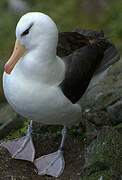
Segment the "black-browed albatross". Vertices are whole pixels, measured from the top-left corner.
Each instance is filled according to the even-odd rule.
[[[64,166],[64,161],[62,151],[62,147],[64,142],[66,131],[66,126],[72,124],[78,123],[81,118],[81,109],[80,102],[82,97],[86,91],[99,76],[115,62],[119,60],[119,54],[114,45],[109,42],[102,31],[98,32],[94,30],[83,30],[75,29],[69,32],[58,33],[56,25],[49,16],[39,12],[26,13],[19,21],[16,28],[16,41],[14,50],[12,55],[5,65],[5,71],[3,77],[3,86],[5,95],[9,103],[17,113],[31,120],[31,124],[28,128],[28,132],[26,138],[21,138],[16,140],[8,141],[2,144],[10,151],[13,157],[33,161],[37,168],[39,174],[47,174],[56,177],[62,173]],[[31,137],[32,121],[37,121],[43,124],[61,124],[65,126],[62,132],[62,140],[58,151],[41,157],[41,158],[34,160],[35,152]],[[31,152],[31,157],[28,157],[29,151]],[[21,144],[20,149],[18,146]]]

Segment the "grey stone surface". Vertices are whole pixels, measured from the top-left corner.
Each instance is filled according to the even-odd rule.
[[[22,127],[22,123],[21,122],[17,117],[17,115],[15,119],[9,119],[7,122],[0,126],[0,139],[1,139],[9,135],[9,133],[13,130],[18,129]]]
[[[2,103],[1,105],[0,103],[0,126],[1,124],[0,129],[0,139],[4,138],[5,136],[9,135],[10,131],[14,129],[18,129],[22,127],[23,126],[23,122],[20,120],[20,116],[15,112],[13,110],[10,106],[10,105],[6,103]]]
[[[110,119],[112,122],[112,123],[116,125],[117,124],[121,123],[122,121],[122,100],[117,102],[111,106],[110,105],[107,109]]]
[[[4,65],[6,61],[7,60],[4,60],[0,61],[0,103],[5,101],[5,95],[4,97],[3,87],[2,80],[4,69]]]
[[[121,60],[113,66],[112,67],[108,72],[108,73],[103,80],[102,80],[91,89],[89,91],[83,98],[82,103],[83,113],[86,119],[95,124],[98,126],[111,125],[112,125],[113,121],[117,123],[114,124],[116,124],[122,121],[121,119],[122,115],[121,116],[122,110],[121,106],[122,92],[122,60]]]
[[[5,123],[9,120],[11,120],[15,118],[16,116],[16,112],[12,109],[10,105],[6,103],[1,103],[0,106],[0,125]]]
[[[87,144],[90,144],[92,140],[93,140],[97,137],[97,133],[98,133],[97,129],[95,125],[88,121],[87,120],[85,124],[86,130],[85,136],[86,138]]]

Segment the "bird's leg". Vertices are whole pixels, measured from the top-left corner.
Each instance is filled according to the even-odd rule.
[[[61,143],[59,147],[59,149],[61,152],[64,145],[64,142],[66,137],[67,131],[67,127],[65,125],[64,128],[62,130],[62,138]]]
[[[23,151],[24,147],[25,148],[31,137],[32,129],[32,120],[31,120],[29,125],[28,126],[27,133],[23,143],[20,147],[12,156],[12,158],[15,158],[17,155],[18,154]]]
[[[13,158],[20,159],[28,160],[29,161],[33,161],[34,159],[35,154],[35,150],[32,140],[31,136],[32,130],[32,119],[30,123],[28,126],[27,133],[25,137],[19,138],[12,140],[8,140],[8,141],[3,143],[2,146],[6,147],[11,154]]]
[[[61,143],[57,151],[53,153],[46,155],[43,156],[35,160],[34,163],[36,166],[38,170],[38,174],[41,175],[50,175],[54,177],[57,177],[61,175],[64,169],[65,164],[63,156],[63,152],[62,150],[64,143],[67,131],[67,129],[65,125],[62,131],[62,138]]]

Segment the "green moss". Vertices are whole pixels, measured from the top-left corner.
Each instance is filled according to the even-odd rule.
[[[104,171],[100,171],[92,174],[88,176],[85,176],[81,179],[84,180],[99,180],[102,175],[103,180],[119,180],[119,176],[116,176],[113,172],[112,170],[106,170]]]
[[[49,132],[50,133],[55,133],[60,132],[60,134],[63,128],[63,126],[61,125],[40,125],[40,123],[36,122],[33,123],[33,128],[34,132],[42,134]],[[85,136],[85,132],[84,134],[82,123],[81,123],[77,126],[71,126],[67,128],[68,132],[68,134],[72,136],[74,138],[78,138],[82,140]]]
[[[118,124],[120,125],[115,126],[115,130],[116,128],[118,132],[122,134],[122,123]]]
[[[104,164],[105,169],[111,169],[111,170],[116,176],[120,176],[121,173],[122,175],[122,140],[121,142],[122,135],[114,128],[112,128],[104,127],[100,132],[97,139],[93,142],[92,142],[88,148],[87,155],[87,160],[85,165],[87,174],[91,174],[96,171],[93,171],[93,167],[95,169],[97,162],[97,169],[102,170],[103,170],[102,166],[99,165]]]
[[[43,133],[43,134],[47,132],[54,133],[55,133],[62,130],[63,126],[61,125],[41,125],[40,123],[36,122],[33,123],[33,128],[34,132],[39,133]]]
[[[23,123],[23,125],[20,129],[16,129],[16,128],[11,131],[8,135],[9,136],[6,136],[3,140],[13,139],[19,137],[25,136],[27,131],[27,126],[28,128],[29,121],[28,121],[21,117],[20,119]]]

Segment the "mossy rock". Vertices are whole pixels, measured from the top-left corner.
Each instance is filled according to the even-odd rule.
[[[114,175],[112,171],[110,170],[103,170],[105,171],[100,171],[95,173],[88,176],[85,176],[81,179],[84,180],[119,180],[120,179],[119,175],[118,177]]]
[[[2,125],[8,121],[9,120],[14,120],[17,114],[16,113],[9,104],[5,103],[1,103],[0,106],[0,125]]]
[[[2,80],[4,69],[4,65],[7,60],[5,59],[1,61],[0,62],[0,103],[5,101],[5,98],[3,90],[3,85]]]
[[[119,101],[113,105],[111,106],[107,109],[109,114],[110,120],[114,126],[115,125],[121,123],[122,123],[122,100],[120,101]]]
[[[122,81],[122,70],[121,72],[122,66],[122,60],[120,60],[112,66],[105,77],[100,81],[94,87],[90,89],[86,96],[84,97],[83,102],[83,108],[89,108],[93,111],[104,109],[105,109],[110,105],[115,103],[113,102],[117,102],[122,96],[122,85],[121,87]]]
[[[108,72],[108,73],[103,80],[102,80],[98,83],[92,88],[89,91],[83,98],[82,101],[82,107],[84,114],[85,118],[91,122],[98,126],[104,126],[108,125],[109,126],[113,125],[113,120],[110,120],[111,116],[110,118],[111,115],[108,111],[109,107],[113,107],[112,106],[120,101],[122,96],[122,85],[121,87],[122,81],[122,71],[121,73],[122,65],[122,60],[120,60],[120,61],[113,65],[111,69]],[[113,112],[114,120],[114,124],[120,123],[121,121],[120,119],[119,122],[117,122],[117,120],[115,116],[115,111]],[[87,108],[90,111],[86,112]],[[122,112],[119,109],[120,113],[119,114]],[[120,118],[121,118],[121,116],[120,114]]]
[[[118,178],[122,173],[122,140],[121,142],[122,135],[116,128],[110,127],[103,127],[100,132],[96,140],[95,140],[91,143],[87,149],[86,158],[86,160],[84,172],[86,177],[89,176],[93,175],[102,171],[111,171],[111,173],[112,177],[114,174],[114,179]],[[112,179],[111,177],[110,179]],[[105,180],[107,180],[106,178]]]
[[[122,123],[121,123],[116,126],[115,127],[118,132],[122,134]]]

